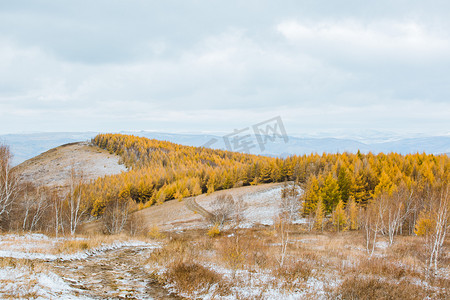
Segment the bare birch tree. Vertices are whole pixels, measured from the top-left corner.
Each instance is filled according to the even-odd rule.
[[[365,234],[366,250],[369,255],[372,256],[375,250],[376,246],[376,242],[378,235],[382,230],[382,217],[384,213],[385,209],[381,201],[375,201],[371,200],[364,211],[364,215],[362,219],[362,225]]]
[[[57,238],[60,232],[64,235],[64,231],[63,212],[63,202],[60,198],[56,192],[53,192],[51,196],[54,216],[54,223],[55,235]]]
[[[110,200],[106,206],[102,218],[104,226],[106,233],[111,234],[116,234],[121,233],[127,223],[129,217],[130,211],[130,200],[121,198],[115,198]]]
[[[388,235],[389,239],[389,244],[392,245],[395,237],[398,233],[404,222],[411,212],[412,210],[412,205],[411,200],[413,196],[413,190],[403,185],[396,189],[392,194],[383,193],[374,200],[378,202],[378,211],[381,223],[380,231],[385,235]]]
[[[425,238],[426,260],[427,276],[436,275],[438,271],[438,263],[442,253],[446,236],[450,228],[450,208],[449,185],[447,182],[445,185],[434,188],[433,192],[428,197],[426,210],[421,212],[421,214],[417,222],[415,233],[420,236],[421,234]]]
[[[35,201],[35,191],[36,193],[34,186],[29,183],[25,183],[22,189],[22,194],[21,196],[22,200],[19,206],[20,206],[20,211],[21,209],[23,215],[22,220],[23,218],[22,225],[22,230],[25,231],[29,228],[28,225],[29,218],[32,214],[33,205]]]
[[[301,203],[299,198],[299,194],[298,186],[294,183],[293,185],[285,184],[281,192],[281,200],[279,205],[279,209],[277,218],[275,222],[275,227],[277,231],[280,241],[280,255],[278,259],[279,266],[283,267],[286,258],[288,245],[290,242],[290,237],[289,235],[292,223],[295,221],[299,214],[301,207]]]
[[[79,224],[82,219],[87,211],[88,208],[82,197],[81,185],[83,184],[83,175],[81,172],[77,172],[73,166],[71,169],[71,175],[69,183],[69,191],[67,195],[65,200],[67,208],[68,220],[70,232],[71,235],[74,235]]]
[[[435,211],[435,227],[434,231],[431,236],[430,242],[430,270],[432,266],[436,275],[438,268],[438,261],[440,257],[446,236],[447,233],[450,228],[450,209],[449,188],[448,183],[439,193],[437,196],[437,203]]]
[[[33,208],[31,216],[31,221],[29,225],[29,230],[30,232],[37,229],[38,226],[40,225],[41,221],[45,216],[46,215],[51,204],[49,198],[50,198],[50,194],[48,190],[47,189],[43,187],[38,189],[35,194],[35,201],[33,204]]]
[[[13,204],[17,198],[19,187],[19,182],[18,177],[11,167],[11,162],[12,156],[9,147],[4,145],[0,145],[0,225],[1,227],[6,216],[8,216]]]

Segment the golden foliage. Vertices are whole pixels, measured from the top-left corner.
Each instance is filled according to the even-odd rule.
[[[410,154],[405,156],[395,153],[373,155],[372,153],[316,154],[293,156],[282,159],[197,147],[183,146],[168,142],[149,139],[130,135],[112,134],[101,134],[92,139],[96,145],[120,156],[120,160],[130,170],[117,175],[106,176],[88,184],[83,190],[84,196],[89,200],[92,216],[101,215],[110,200],[117,198],[131,199],[145,207],[173,199],[180,199],[229,188],[269,182],[282,182],[288,180],[294,180],[300,183],[305,191],[302,196],[304,201],[303,211],[304,215],[315,214],[319,197],[323,200],[324,212],[331,213],[342,200],[344,207],[351,198],[359,206],[364,206],[372,199],[383,193],[392,194],[401,184],[415,190],[416,194],[450,178],[450,159],[445,155]],[[351,227],[355,228],[355,211],[352,207]]]
[[[219,224],[217,223],[209,229],[207,233],[208,236],[213,237],[219,236],[221,232],[219,226]]]

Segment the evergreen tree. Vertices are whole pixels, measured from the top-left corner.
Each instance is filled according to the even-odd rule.
[[[321,195],[323,199],[324,205],[327,211],[330,212],[334,209],[340,200],[340,195],[339,186],[336,179],[333,177],[331,173],[328,173],[321,190]]]
[[[314,175],[309,178],[305,191],[303,195],[304,200],[303,207],[303,213],[304,215],[308,215],[314,212],[316,208],[316,205],[320,197],[320,191],[319,182],[315,176]]]
[[[379,182],[377,186],[375,188],[373,197],[375,198],[380,195],[384,193],[391,195],[394,190],[395,190],[395,186],[389,175],[388,176],[384,169],[379,177]]]
[[[260,171],[259,180],[260,183],[266,183],[271,182],[271,174],[272,170],[270,166],[271,165],[264,165],[261,169]]]
[[[347,203],[348,199],[349,199],[352,185],[352,179],[349,173],[345,167],[341,167],[339,171],[338,179],[338,183],[340,194],[340,198],[345,202],[343,203]]]
[[[353,185],[351,191],[351,195],[355,200],[358,203],[366,203],[369,198],[370,198],[368,188],[368,183],[369,182],[365,181],[364,174],[360,172],[356,177]]]
[[[347,211],[349,227],[350,230],[357,230],[359,226],[358,221],[358,208],[354,198],[351,198],[347,205]]]
[[[333,223],[336,228],[336,229],[338,232],[344,230],[347,223],[347,220],[344,208],[344,204],[342,200],[340,200],[337,205],[332,215],[333,221]]]
[[[319,196],[319,201],[317,202],[317,206],[315,212],[315,222],[314,227],[316,230],[320,230],[323,232],[324,225],[325,219],[325,211],[322,198],[320,197]]]

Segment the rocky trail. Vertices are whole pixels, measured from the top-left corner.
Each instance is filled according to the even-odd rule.
[[[148,271],[143,268],[144,262],[154,248],[146,246],[128,246],[117,249],[109,250],[83,260],[57,261],[52,264],[55,273],[59,274],[74,290],[74,296],[98,299],[182,299],[173,295],[152,279]]]

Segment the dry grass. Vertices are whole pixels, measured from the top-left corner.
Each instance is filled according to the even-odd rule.
[[[275,250],[271,245],[274,241],[273,231],[264,230],[242,229],[240,230],[234,230],[224,233],[223,236],[215,240],[214,248],[216,253],[215,257],[216,261],[223,262],[225,267],[235,267],[244,268],[250,270],[260,270],[272,268],[278,265],[275,259]]]
[[[423,299],[428,296],[432,299],[445,299],[443,294],[435,293],[429,294],[425,288],[408,282],[404,280],[397,283],[390,282],[375,278],[357,276],[359,277],[352,277],[345,279],[337,289],[335,296],[341,299],[358,299],[375,300],[393,299],[391,300],[401,299],[408,300]]]
[[[192,261],[198,257],[198,251],[193,243],[190,243],[187,238],[175,237],[171,237],[162,248],[155,249],[151,254],[147,262],[151,264],[155,264],[164,267],[166,267],[172,264],[176,261],[181,262],[185,262]]]
[[[370,257],[364,249],[363,238],[360,233],[352,232],[325,234],[316,234],[303,231],[299,228],[293,227],[284,266],[279,266],[280,242],[279,237],[272,227],[261,227],[257,228],[222,230],[221,234],[213,238],[209,237],[207,229],[191,230],[175,233],[161,233],[156,226],[153,234],[148,234],[150,239],[156,239],[164,246],[154,250],[146,260],[152,278],[163,284],[170,284],[183,295],[193,298],[204,296],[213,297],[224,294],[237,299],[257,298],[265,299],[273,296],[265,291],[277,290],[280,295],[297,294],[307,298],[374,299],[422,299],[426,297],[434,299],[446,299],[444,292],[450,291],[450,280],[444,275],[449,273],[449,266],[442,265],[442,274],[429,280],[425,289],[424,264],[420,253],[423,249],[419,238],[398,236],[395,244],[386,248],[381,247],[376,250],[374,256]],[[56,254],[69,254],[96,248],[114,243],[129,241],[130,237],[126,235],[111,236],[97,235],[58,240],[50,251]],[[0,262],[0,268],[27,268],[32,274],[45,266],[33,261],[2,258]],[[254,295],[239,294],[240,288],[249,286],[256,291]],[[320,281],[319,290],[310,287]],[[35,243],[48,243],[44,240]],[[444,256],[442,262],[449,258]]]
[[[56,244],[56,248],[51,251],[55,254],[72,254],[84,251],[98,248],[116,243],[125,242],[130,240],[130,237],[124,234],[118,235],[99,235],[83,236],[79,236],[73,239],[62,240],[61,242]]]
[[[172,285],[183,294],[191,296],[195,295],[208,294],[214,289],[214,295],[224,295],[228,293],[227,285],[221,275],[216,272],[204,267],[198,263],[178,262],[170,266],[164,276],[166,282]]]
[[[20,259],[5,257],[0,257],[0,268],[25,268],[38,272],[43,271],[48,269],[46,265],[42,262],[34,260],[28,259]]]
[[[66,240],[60,244],[56,250],[57,253],[70,254],[78,252],[87,250],[93,247],[92,243],[91,243],[87,240]]]
[[[421,242],[411,237],[398,237],[395,244],[387,248],[381,247],[376,249],[375,256],[370,257],[364,247],[364,241],[360,232],[350,232],[323,234],[317,234],[306,232],[294,227],[287,253],[286,261],[283,267],[279,266],[279,255],[280,249],[279,238],[271,226],[256,228],[222,231],[220,236],[213,238],[208,237],[207,230],[193,230],[171,235],[166,241],[166,245],[152,254],[148,261],[173,271],[176,265],[179,271],[188,272],[177,265],[177,260],[186,265],[193,263],[204,265],[217,266],[219,270],[228,270],[223,274],[230,282],[233,297],[237,299],[244,297],[234,290],[238,286],[245,286],[260,274],[268,274],[274,279],[252,283],[253,288],[260,291],[260,298],[265,299],[265,290],[277,289],[283,294],[301,293],[304,297],[321,298],[325,297],[347,299],[422,299],[427,296],[438,299],[445,298],[442,293],[449,289],[449,281],[444,277],[437,277],[428,283],[430,287],[426,289],[422,286],[424,281],[423,264],[418,253]],[[319,291],[310,287],[311,280],[323,284]],[[185,289],[192,292],[196,288],[192,286]]]
[[[273,274],[281,283],[281,288],[288,291],[294,291],[299,290],[305,287],[305,284],[311,276],[313,271],[313,267],[307,263],[302,262],[298,261],[296,262],[289,263],[282,267],[276,268],[278,269],[273,270]]]
[[[12,235],[5,235],[1,236],[1,250],[9,250],[14,252],[33,253],[58,255],[65,254],[70,254],[98,248],[116,243],[125,242],[132,240],[148,241],[148,237],[131,237],[125,234],[115,235],[99,235],[101,234],[85,236],[81,235],[70,237],[72,236],[61,238],[45,238],[33,237],[33,235],[25,235],[16,234]]]
[[[421,266],[425,258],[423,248],[423,243],[421,239],[416,237],[399,237],[396,241],[392,246],[388,248],[387,254],[394,259],[399,261],[406,265],[417,267]]]
[[[411,268],[407,268],[406,266],[396,263],[395,261],[384,258],[373,257],[373,258],[362,259],[358,265],[354,267],[355,273],[359,273],[375,275],[381,276],[387,279],[394,279],[398,280],[408,276],[413,277],[422,278],[421,274],[415,271]]]
[[[151,226],[147,234],[148,234],[148,237],[152,239],[161,239],[165,237],[163,233],[160,230],[159,226],[155,224]]]
[[[219,224],[216,224],[210,228],[207,233],[208,235],[209,236],[213,238],[214,237],[216,237],[220,235],[221,233],[219,226]]]
[[[48,267],[45,263],[38,261],[26,259],[20,259],[0,257],[0,269],[9,270],[14,274],[11,270],[15,269],[19,271],[19,272],[10,278],[0,280],[0,297],[6,299],[35,299],[39,296],[37,292],[36,286],[38,283],[34,275],[48,272]]]

